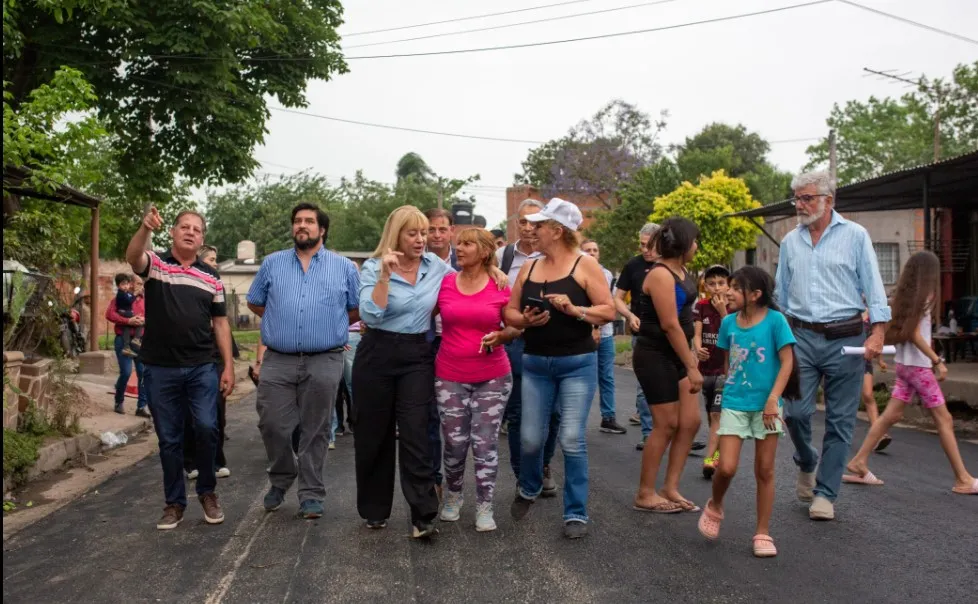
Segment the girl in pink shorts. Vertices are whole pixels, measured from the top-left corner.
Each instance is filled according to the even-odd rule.
[[[895,362],[896,383],[889,403],[877,422],[873,423],[862,445],[847,467],[849,473],[843,476],[843,482],[875,486],[884,484],[868,469],[868,458],[882,436],[896,423],[902,419],[904,406],[911,403],[916,394],[921,405],[931,413],[936,424],[940,440],[955,475],[954,494],[978,495],[978,480],[965,468],[953,430],[953,420],[945,405],[945,399],[938,382],[946,379],[947,369],[943,360],[933,350],[931,344],[931,315],[937,306],[940,269],[939,259],[931,251],[921,251],[910,257],[900,277],[892,304],[893,316],[887,332],[887,340],[896,344],[897,352]]]

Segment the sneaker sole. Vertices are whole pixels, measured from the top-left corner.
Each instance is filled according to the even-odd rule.
[[[558,489],[556,488],[555,488],[551,490],[545,490],[541,491],[540,496],[545,498],[549,498],[556,497]]]
[[[284,502],[282,502],[270,507],[270,506],[265,505],[263,506],[266,512],[274,512],[278,510],[282,506]]]
[[[205,514],[204,517],[206,523],[214,525],[223,523],[225,518],[223,515],[218,518],[211,518]]]
[[[171,530],[177,528],[182,521],[182,518],[174,523],[168,524],[162,524],[158,523],[155,527],[159,530]]]
[[[415,527],[413,528],[412,537],[414,539],[430,539],[439,532],[436,528],[432,527],[424,531],[420,531]]]
[[[323,514],[319,513],[304,513],[306,514],[302,514],[302,518],[308,520],[318,519],[322,517]]]
[[[384,523],[375,525],[366,524],[365,527],[371,530],[379,530],[383,529],[387,527],[387,523],[385,521]]]
[[[497,530],[497,526],[494,524],[491,526],[485,526],[481,527],[477,525],[474,529],[478,532],[489,532]]]
[[[621,435],[622,434],[627,434],[627,431],[623,430],[620,431],[618,430],[607,428],[599,428],[600,432],[604,433]]]
[[[460,514],[455,516],[451,516],[439,515],[439,519],[442,521],[447,522],[455,522],[459,520],[460,518]]]

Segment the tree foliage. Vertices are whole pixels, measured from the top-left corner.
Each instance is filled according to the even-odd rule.
[[[917,89],[896,99],[871,97],[865,102],[853,100],[842,106],[835,104],[826,122],[828,127],[836,131],[837,173],[840,185],[874,177],[888,172],[931,162],[934,158],[935,118],[940,117],[940,151],[943,158],[978,149],[978,60],[970,64],[960,64],[954,70],[950,80],[921,78]],[[806,169],[827,165],[829,155],[828,137],[807,149],[809,160]]]
[[[170,188],[176,176],[190,184],[237,182],[249,176],[257,165],[250,152],[264,137],[270,96],[288,108],[305,105],[304,89],[309,79],[325,80],[346,70],[335,29],[341,24],[342,8],[338,0],[213,0],[189,3],[183,0],[125,1],[121,0],[4,0],[4,81],[10,83],[10,104],[15,111],[31,99],[32,91],[49,82],[63,65],[81,71],[97,98],[97,115],[113,134],[119,153],[118,167],[130,190],[145,194]]]
[[[770,149],[769,143],[757,133],[748,131],[741,123],[735,126],[722,123],[710,123],[694,136],[687,138],[683,144],[675,147],[677,164],[683,179],[693,181],[721,169],[728,175],[741,178],[747,183],[753,197],[767,203],[783,200],[790,196],[791,174],[777,169],[766,159]]]
[[[672,216],[680,216],[692,220],[700,227],[699,250],[692,264],[692,268],[701,269],[714,264],[730,264],[735,251],[752,248],[756,245],[757,229],[748,219],[726,217],[731,213],[760,207],[760,203],[753,199],[745,182],[741,179],[730,177],[720,170],[707,177],[702,177],[697,186],[687,181],[670,193],[655,199],[653,211],[649,219],[658,223]]]
[[[666,111],[656,121],[636,107],[622,100],[614,100],[602,108],[590,119],[579,122],[562,138],[550,141],[530,151],[522,166],[523,172],[514,176],[516,184],[528,184],[540,188],[545,197],[571,192],[581,196],[597,198],[609,209],[618,204],[617,192],[622,185],[631,180],[638,170],[655,162],[663,153],[657,137],[665,127]]]
[[[613,210],[596,211],[593,216],[594,220],[584,234],[598,242],[601,248],[602,264],[613,270],[619,270],[627,260],[637,253],[638,232],[648,219],[654,208],[654,200],[669,193],[678,187],[681,181],[677,167],[671,160],[664,158],[637,171],[633,179],[619,190],[620,204]]]

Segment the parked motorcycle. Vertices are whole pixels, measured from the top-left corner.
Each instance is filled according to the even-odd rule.
[[[66,355],[71,358],[75,358],[86,350],[86,338],[81,329],[81,308],[84,297],[81,293],[81,287],[75,287],[73,291],[75,298],[71,306],[60,314],[60,343]]]

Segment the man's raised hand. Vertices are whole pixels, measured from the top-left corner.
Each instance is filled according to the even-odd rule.
[[[144,217],[143,224],[149,231],[156,231],[163,225],[163,221],[156,207],[151,205],[149,212]]]

